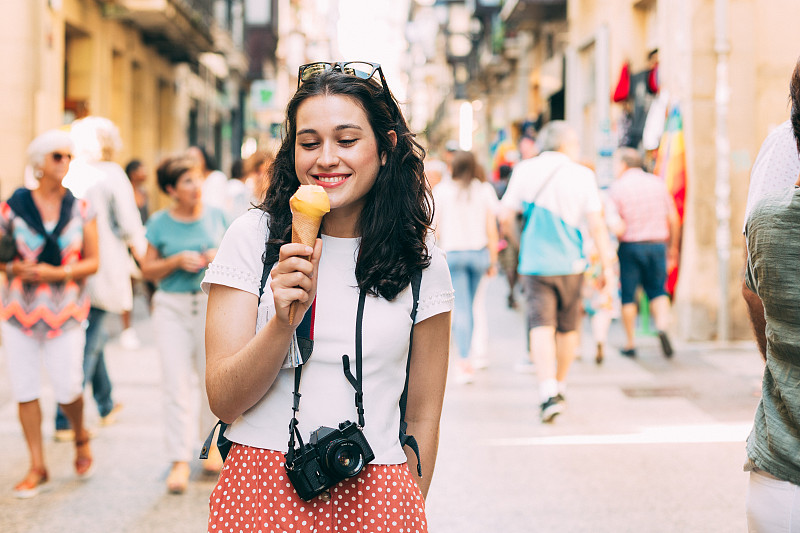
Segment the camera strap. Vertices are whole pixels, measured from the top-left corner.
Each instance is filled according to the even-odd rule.
[[[417,461],[417,474],[422,477],[421,461],[419,447],[417,442],[413,435],[407,435],[407,424],[405,420],[405,414],[407,402],[410,371],[410,366],[413,344],[413,335],[418,305],[422,273],[419,269],[414,274],[411,281],[413,301],[411,315],[411,320],[412,324],[409,336],[409,349],[406,364],[406,372],[404,388],[399,401],[400,415],[400,423],[399,438],[401,447],[408,445],[416,455]]]
[[[315,300],[295,331],[298,345],[303,363],[308,360],[313,350],[314,338]],[[224,461],[233,443],[223,435],[230,425],[218,420],[205,441],[199,459],[207,459],[217,426],[221,427],[217,439],[217,444]],[[263,263],[258,299],[260,304],[271,269],[274,263]],[[293,411],[299,410],[299,383],[300,375],[298,371],[300,367],[296,367],[295,378],[295,394]],[[294,426],[290,425],[290,433],[294,428],[296,431],[297,420],[293,418]],[[304,445],[298,431],[297,436],[301,446]]]
[[[354,377],[350,370],[350,358],[345,353],[342,357],[344,375],[355,389],[355,403],[357,410],[359,427],[363,428],[365,423],[363,401],[362,374],[362,326],[366,295],[366,291],[360,290],[356,319],[356,376]],[[298,427],[299,422],[297,416],[301,396],[299,389],[302,372],[302,365],[295,368],[293,397],[292,418],[289,424],[289,431],[290,435],[286,457],[288,464],[294,459],[295,451],[295,437],[301,449],[304,445]]]
[[[356,353],[356,377],[353,376],[350,370],[350,363],[349,356],[345,354],[342,358],[344,374],[355,390],[355,403],[358,415],[358,424],[361,429],[365,424],[364,416],[363,397],[362,364],[362,332],[363,318],[366,296],[365,291],[361,290],[359,295],[359,299],[356,320],[356,343],[355,347]]]
[[[412,295],[411,326],[409,336],[409,347],[406,365],[405,385],[399,401],[400,413],[400,419],[399,438],[401,447],[409,446],[416,455],[418,476],[422,476],[420,453],[418,444],[415,438],[407,433],[407,424],[405,420],[405,412],[407,403],[411,356],[413,345],[413,333],[418,305],[422,273],[418,270],[412,277],[411,285]],[[360,290],[356,319],[356,373],[354,377],[350,369],[350,358],[345,353],[342,357],[344,375],[355,389],[355,403],[358,415],[358,427],[363,428],[365,424],[363,400],[363,376],[362,365],[363,347],[362,343],[363,317],[366,299],[366,291]],[[295,367],[293,399],[293,414],[289,426],[290,435],[286,457],[287,463],[291,463],[294,459],[296,450],[295,443],[295,438],[301,449],[304,445],[298,427],[297,415],[301,395],[299,389],[302,371],[302,366]]]

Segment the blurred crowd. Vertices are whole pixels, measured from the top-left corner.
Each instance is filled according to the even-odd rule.
[[[105,361],[108,315],[120,315],[123,327],[118,341],[124,349],[135,350],[142,345],[130,320],[135,294],[144,297],[152,318],[153,337],[162,362],[164,427],[170,466],[166,490],[179,494],[186,490],[199,435],[215,425],[204,388],[206,295],[199,289],[202,277],[231,221],[264,201],[271,154],[259,151],[223,172],[202,145],[161,160],[154,172],[138,158],[123,167],[114,162],[123,144],[115,124],[105,118],[91,116],[76,121],[68,128],[49,131],[32,140],[28,150],[29,174],[26,186],[16,190],[0,208],[0,268],[6,273],[0,322],[12,389],[31,460],[29,471],[13,490],[19,498],[33,497],[48,479],[43,442],[40,398],[39,360],[44,360],[58,404],[53,433],[58,441],[76,443],[75,470],[80,478],[92,474],[91,432],[86,426],[84,409],[97,408],[101,426],[114,424],[123,406],[117,401]],[[578,337],[584,317],[591,322],[595,361],[601,365],[608,350],[607,335],[611,320],[622,317],[628,339],[620,354],[636,357],[634,329],[642,293],[649,300],[665,357],[673,354],[667,334],[669,299],[664,288],[667,264],[675,260],[677,228],[674,204],[662,181],[646,171],[637,150],[622,148],[614,155],[616,179],[610,188],[599,190],[593,170],[579,160],[578,136],[565,122],[553,121],[542,127],[533,121],[519,125],[515,135],[496,144],[489,164],[452,141],[426,158],[425,171],[436,204],[434,226],[438,245],[444,250],[457,298],[452,324],[455,383],[468,385],[489,362],[486,293],[487,279],[501,272],[507,283],[507,304],[512,309],[525,308],[528,352],[521,355],[516,370],[537,373],[543,422],[552,422],[565,406],[567,372],[578,351]],[[214,474],[222,468],[222,459],[213,445],[203,468]],[[83,406],[84,387],[90,390],[95,406]]]
[[[637,150],[623,145],[613,155],[614,182],[607,188],[599,188],[592,166],[581,161],[578,134],[564,121],[552,121],[540,128],[538,122],[528,121],[516,125],[511,136],[501,135],[493,148],[493,159],[484,167],[472,152],[460,150],[455,140],[446,143],[441,159],[434,155],[426,162],[426,174],[434,191],[437,241],[445,251],[457,297],[453,320],[453,335],[456,351],[455,382],[470,384],[477,370],[487,367],[485,280],[501,271],[508,283],[507,304],[515,310],[522,299],[527,321],[528,352],[519,359],[517,371],[535,372],[539,387],[542,422],[551,422],[564,409],[568,369],[578,353],[582,320],[589,321],[595,362],[601,365],[608,351],[607,340],[612,319],[621,318],[626,334],[626,344],[618,348],[621,356],[636,357],[635,332],[640,308],[651,312],[664,356],[671,357],[674,352],[668,335],[670,302],[666,283],[668,269],[678,262],[680,225],[674,201],[662,179],[646,171],[644,156]]]
[[[193,146],[160,162],[155,173],[139,159],[132,159],[122,168],[115,160],[123,146],[118,129],[108,118],[88,116],[60,129],[46,131],[29,143],[25,185],[16,190],[0,206],[0,267],[4,273],[0,325],[12,394],[19,407],[19,416],[30,458],[30,469],[14,488],[15,497],[33,498],[48,480],[43,441],[42,423],[53,424],[55,440],[75,443],[74,471],[81,479],[91,475],[94,467],[85,409],[97,409],[101,426],[114,424],[124,406],[115,399],[113,383],[106,367],[104,350],[108,339],[107,316],[120,315],[123,327],[119,340],[123,349],[136,350],[142,344],[131,322],[134,295],[142,295],[153,318],[154,339],[161,359],[167,452],[172,462],[166,484],[169,492],[182,493],[186,488],[198,437],[214,423],[202,385],[205,365],[204,335],[206,300],[199,283],[231,221],[262,201],[271,154],[259,151],[244,160],[236,160],[226,175],[202,146]],[[44,422],[40,402],[42,361],[58,404],[55,420]],[[223,460],[213,452],[204,469],[216,474]],[[95,406],[84,406],[84,387],[90,391]]]

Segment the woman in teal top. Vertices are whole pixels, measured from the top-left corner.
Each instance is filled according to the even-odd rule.
[[[202,178],[191,159],[178,157],[166,159],[158,166],[157,175],[159,188],[173,199],[172,206],[153,214],[147,222],[148,249],[141,268],[144,277],[159,284],[154,296],[152,317],[157,347],[161,358],[165,404],[166,451],[173,464],[166,482],[170,493],[182,493],[186,489],[190,472],[189,462],[196,454],[202,430],[213,426],[215,420],[209,408],[204,386],[205,364],[204,330],[207,300],[200,287],[206,266],[213,260],[228,223],[223,211],[203,204],[201,196]],[[204,468],[214,471],[221,469],[222,462],[217,453],[217,460],[205,461]]]

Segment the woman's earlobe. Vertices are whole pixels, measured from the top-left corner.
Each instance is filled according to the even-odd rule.
[[[397,135],[394,130],[390,130],[388,133],[393,149],[397,146]],[[385,165],[388,159],[388,154],[384,151],[381,155],[381,166]]]

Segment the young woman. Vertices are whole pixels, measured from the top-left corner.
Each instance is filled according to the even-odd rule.
[[[167,158],[157,169],[158,186],[173,199],[173,205],[152,215],[147,224],[148,249],[141,267],[144,278],[160,283],[153,299],[152,321],[155,326],[155,339],[162,363],[167,452],[173,462],[167,481],[168,492],[179,494],[186,490],[190,474],[190,463],[203,431],[213,424],[214,419],[209,409],[202,380],[205,372],[205,354],[204,333],[207,299],[200,289],[203,272],[213,258],[227,226],[227,219],[221,210],[204,205],[201,200],[201,177],[193,161],[186,157]],[[221,460],[217,454],[216,459],[205,463],[206,470],[217,471],[221,468]],[[200,395],[196,394],[193,383],[200,379]]]
[[[468,383],[472,381],[474,367],[469,358],[473,347],[473,333],[476,325],[474,305],[479,284],[484,275],[494,275],[496,270],[498,235],[496,212],[498,200],[493,187],[480,178],[481,171],[472,152],[458,151],[453,154],[452,167],[452,180],[444,181],[437,185],[433,192],[436,203],[436,232],[441,246],[447,253],[447,261],[457,296],[453,324],[454,335],[460,357],[456,369],[457,382]]]
[[[430,237],[431,199],[423,171],[422,150],[411,134],[377,64],[317,63],[300,67],[298,89],[287,108],[286,134],[270,173],[270,185],[260,210],[252,210],[232,224],[202,284],[209,292],[206,381],[212,410],[225,422],[233,423],[225,435],[234,443],[210,502],[209,531],[253,529],[299,531],[426,531],[424,504],[435,463],[446,374],[453,290],[442,251],[434,246]],[[363,433],[376,457],[356,475],[333,485],[306,503],[288,480],[284,466],[296,371],[282,368],[297,324],[308,313],[314,313],[314,351],[301,370],[298,430],[304,441],[318,427],[337,428],[340,423],[359,419],[353,399],[355,390],[344,374],[342,355],[356,356],[357,303],[363,290],[366,296],[363,317]],[[291,222],[289,199],[301,184],[325,187],[332,210],[322,220],[321,235],[313,248],[289,242]],[[422,272],[411,354],[405,422],[419,444],[422,476],[417,475],[417,455],[401,446],[399,401],[404,388],[412,322],[412,277]],[[273,267],[259,302],[259,289],[264,265]],[[293,301],[299,302],[294,325],[289,324],[289,308]]]
[[[74,431],[76,449],[75,470],[78,477],[88,477],[92,468],[92,456],[83,416],[83,366],[85,335],[82,325],[88,316],[90,304],[85,288],[86,277],[96,272],[98,267],[98,239],[95,217],[87,202],[76,199],[62,184],[72,158],[73,144],[68,133],[58,130],[51,130],[35,138],[28,147],[28,159],[39,185],[35,190],[18,189],[7,202],[0,205],[0,235],[12,234],[16,246],[16,257],[0,266],[8,278],[3,284],[0,308],[0,326],[13,396],[18,403],[19,417],[30,455],[30,468],[24,479],[14,487],[15,497],[32,498],[48,480],[41,432],[42,416],[39,402],[41,366],[43,362],[51,381],[55,397]]]

